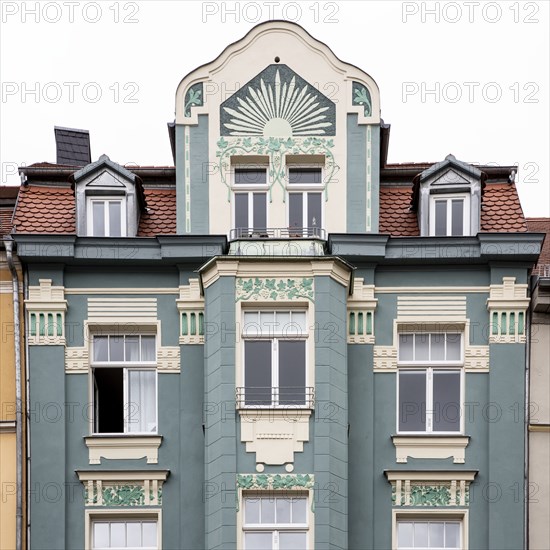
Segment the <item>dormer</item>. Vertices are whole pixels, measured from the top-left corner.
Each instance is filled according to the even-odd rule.
[[[141,210],[145,208],[145,202],[140,178],[122,166],[111,161],[108,156],[102,155],[98,160],[84,167],[73,175],[74,180],[76,203],[76,227],[78,236],[109,237],[136,237]]]
[[[417,209],[419,227],[421,236],[474,236],[480,231],[480,217],[481,193],[484,177],[484,173],[472,165],[459,161],[451,153],[441,162],[435,164],[420,174],[415,184],[415,190],[412,207]]]

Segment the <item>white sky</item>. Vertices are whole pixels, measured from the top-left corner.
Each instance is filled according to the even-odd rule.
[[[272,18],[293,20],[329,46],[339,58],[362,68],[376,80],[380,88],[383,120],[392,124],[389,162],[440,161],[450,152],[463,161],[518,166],[517,184],[526,216],[550,216],[549,143],[549,1],[524,1],[410,2],[392,1],[288,2],[284,1],[228,2],[160,1],[119,1],[79,2],[67,0],[14,2],[3,0],[0,4],[0,121],[1,184],[18,184],[17,166],[42,161],[55,162],[54,125],[90,130],[93,161],[106,152],[117,163],[172,165],[166,122],[174,120],[174,97],[177,84],[189,71],[215,58],[228,44],[239,39],[258,22]]]

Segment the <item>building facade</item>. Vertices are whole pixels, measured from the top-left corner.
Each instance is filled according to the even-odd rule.
[[[25,386],[23,342],[23,282],[21,265],[17,256],[12,238],[9,235],[12,225],[12,218],[18,192],[17,188],[0,186],[0,328],[1,332],[0,349],[0,549],[24,548],[25,536],[24,496],[25,492],[25,429],[24,416]]]
[[[546,237],[539,260],[533,272],[531,284],[532,290],[530,339],[529,390],[529,478],[527,500],[529,504],[529,548],[542,550],[547,547],[550,539],[550,527],[548,520],[550,512],[550,375],[550,218],[528,218],[527,222],[529,231],[546,233]]]
[[[257,26],[213,61],[184,77],[176,90],[176,121],[168,126],[176,167],[123,167],[104,156],[85,165],[37,164],[21,170],[25,178],[14,220],[18,252],[28,271],[26,310],[30,396],[31,482],[39,497],[30,499],[30,548],[358,548],[521,548],[525,540],[525,371],[529,272],[539,254],[543,235],[528,232],[513,180],[514,167],[473,166],[449,155],[438,163],[388,165],[389,126],[381,120],[378,85],[367,73],[338,59],[331,50],[294,23],[270,22]]]

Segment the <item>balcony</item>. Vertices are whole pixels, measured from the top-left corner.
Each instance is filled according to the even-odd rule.
[[[291,409],[301,408],[310,409],[314,408],[314,388],[301,386],[299,387],[236,387],[236,405],[238,409],[280,409],[284,408]]]
[[[230,231],[230,255],[245,256],[323,256],[325,252],[326,233],[324,229],[316,227],[272,228],[259,228],[235,228]]]

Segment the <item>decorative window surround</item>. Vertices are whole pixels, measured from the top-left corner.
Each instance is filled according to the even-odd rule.
[[[436,507],[469,506],[469,488],[478,471],[413,471],[395,470],[385,472],[386,477],[392,486],[392,505],[396,507],[410,507],[414,506],[423,507]]]
[[[279,465],[286,464],[286,469],[289,473],[293,470],[294,452],[303,452],[303,443],[309,441],[309,423],[311,410],[305,409],[261,410],[257,409],[244,409],[240,411],[241,441],[246,444],[246,452],[256,452],[256,470],[261,473],[264,469],[264,464],[273,465]]]
[[[431,314],[424,317],[415,315],[414,317],[401,316],[394,320],[393,331],[393,345],[385,346],[374,346],[373,350],[374,360],[373,372],[395,372],[397,368],[398,346],[398,334],[402,332],[439,332],[443,330],[450,332],[462,332],[464,343],[464,364],[463,368],[465,372],[489,372],[489,346],[482,345],[478,346],[470,344],[470,319],[456,320],[452,316],[446,317],[440,314],[435,321]],[[442,301],[447,302],[447,297],[442,296]]]
[[[96,320],[90,321],[89,319],[84,321],[84,342],[88,343],[92,341],[92,335],[99,332],[103,334],[114,333],[124,334],[124,328],[131,329],[132,334],[145,333],[156,334],[157,342],[161,342],[161,325],[156,316],[156,298],[155,300],[155,317],[150,319],[132,322],[113,319],[100,322]],[[86,374],[90,372],[89,361],[89,344],[82,347],[65,347],[65,374]],[[157,346],[157,370],[159,374],[166,373],[180,373],[181,369],[180,346]],[[104,318],[102,313],[100,319]]]
[[[489,338],[490,343],[526,343],[526,312],[529,305],[529,299],[527,296],[527,284],[515,284],[516,277],[503,277],[503,285],[498,285],[494,284],[490,285],[490,296],[487,300],[487,308],[489,312],[491,331]]]
[[[151,436],[140,435],[138,436],[127,435],[119,436],[94,436],[85,437],[84,440],[89,452],[89,464],[101,464],[101,458],[110,459],[140,459],[146,457],[148,464],[158,464],[158,450],[162,441],[162,436],[155,435]]]
[[[347,342],[350,344],[375,344],[374,315],[378,301],[374,296],[374,285],[363,285],[364,278],[354,278],[353,294],[348,300],[348,331]]]
[[[52,286],[52,279],[39,279],[39,286],[29,286],[29,297],[25,302],[28,318],[28,343],[31,345],[65,345],[65,332],[64,328],[65,320],[65,313],[67,310],[67,302],[65,299],[63,286]]]
[[[115,507],[162,506],[162,486],[169,474],[169,470],[160,470],[156,471],[76,471],[79,479],[85,487],[85,507],[98,507],[102,506]]]
[[[189,279],[189,285],[181,285],[179,288],[179,298],[176,302],[180,318],[180,327],[179,344],[204,344],[204,299],[201,295],[200,288],[199,279]]]
[[[91,323],[97,323],[126,324],[130,327],[140,323],[156,323],[157,319],[157,298],[114,298],[88,298],[87,302],[88,310],[88,321]]]
[[[469,443],[469,436],[439,436],[435,435],[425,436],[415,436],[400,435],[391,437],[396,450],[396,463],[407,463],[407,458],[424,459],[446,459],[453,456],[453,463],[465,464],[465,449]]]

